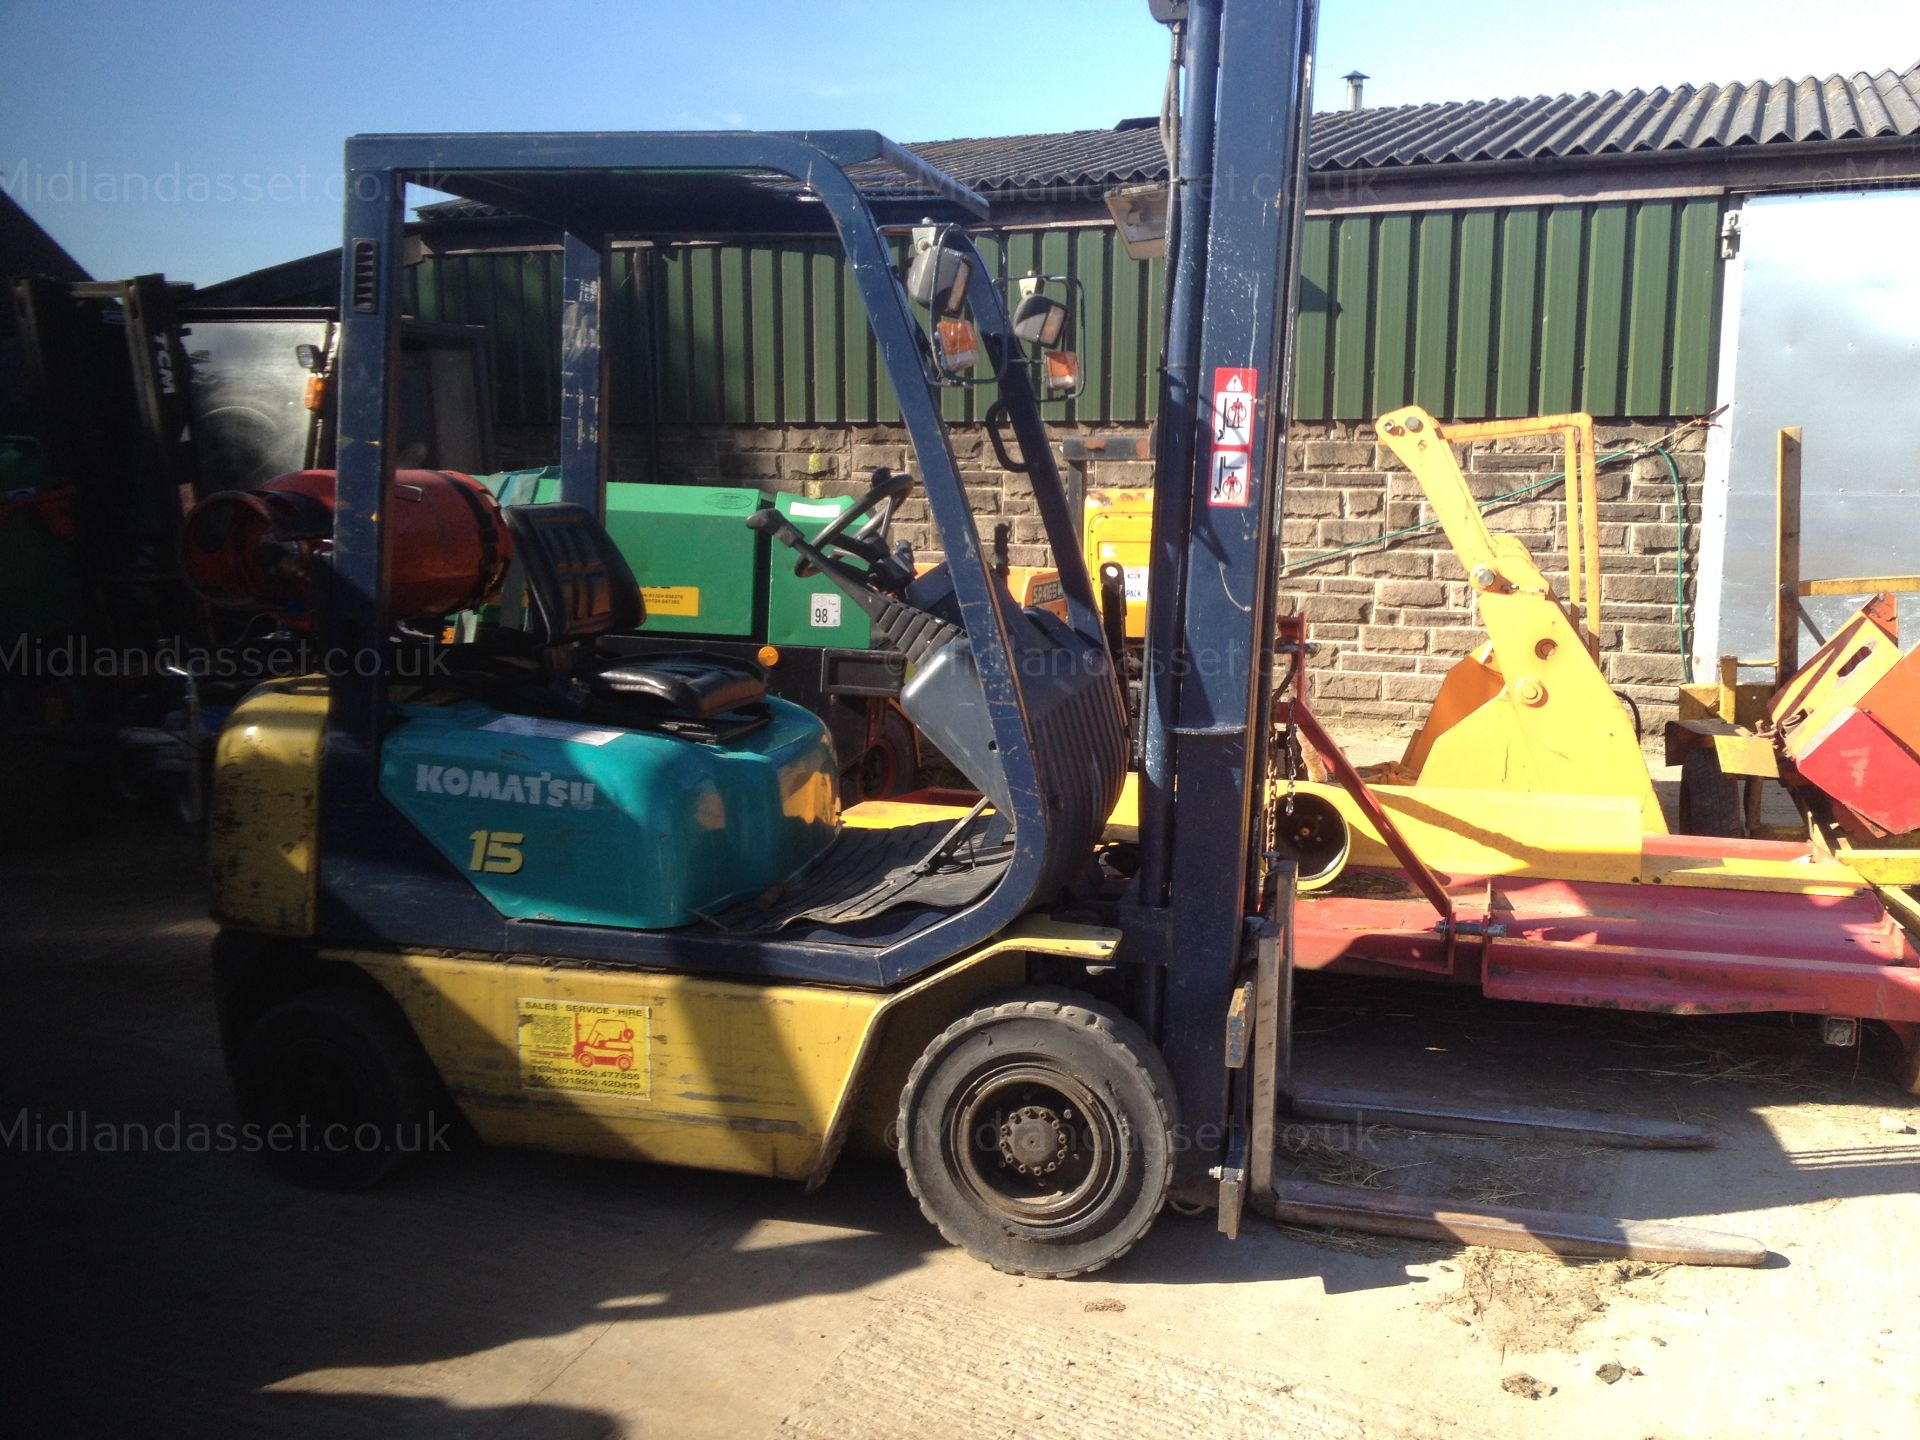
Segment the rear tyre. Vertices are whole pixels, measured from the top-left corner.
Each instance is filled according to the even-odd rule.
[[[1068,992],[1027,994],[965,1015],[934,1040],[913,1067],[902,1094],[896,1148],[909,1185],[927,1217],[947,1240],[1000,1271],[1052,1279],[1087,1273],[1121,1256],[1146,1234],[1163,1205],[1173,1172],[1175,1115],[1172,1080],[1160,1056],[1140,1028],[1112,1007]]]
[[[256,1130],[262,1153],[271,1169],[298,1183],[324,1189],[351,1190],[371,1187],[433,1142],[437,1078],[403,1017],[386,997],[347,989],[321,989],[298,995],[268,1010],[245,1032],[236,1058],[235,1081],[241,1114]]]
[[[1681,761],[1678,806],[1679,830],[1684,834],[1722,838],[1743,838],[1746,833],[1744,804],[1739,780],[1725,773],[1714,749],[1698,748],[1686,752]]]

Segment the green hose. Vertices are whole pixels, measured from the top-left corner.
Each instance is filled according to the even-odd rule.
[[[1673,489],[1676,514],[1676,571],[1675,614],[1684,683],[1693,683],[1693,674],[1685,598],[1686,576],[1687,520],[1684,487],[1674,459],[1664,446],[1656,445],[1651,448],[1665,463],[1669,471]]]
[[[1676,618],[1683,675],[1688,684],[1693,679],[1685,607],[1687,525],[1683,484],[1673,458],[1662,444],[1613,452],[1595,459],[1596,468],[1611,462],[1648,453],[1657,454],[1666,463],[1674,488],[1677,525],[1676,567]],[[1306,569],[1344,555],[1385,545],[1392,541],[1439,528],[1438,519],[1390,530],[1378,536],[1281,564],[1281,574]],[[1565,472],[1559,472],[1491,497],[1479,504],[1483,514],[1495,506],[1527,496],[1564,481]]]

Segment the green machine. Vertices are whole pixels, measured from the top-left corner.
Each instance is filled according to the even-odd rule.
[[[768,567],[766,540],[744,525],[744,518],[767,503],[765,495],[753,488],[616,483],[607,485],[606,529],[637,575],[648,577],[643,589],[647,633],[749,640],[761,638],[758,609]],[[479,477],[503,504],[545,504],[560,499],[560,467],[550,466]]]
[[[31,437],[0,436],[0,642],[11,642],[23,636],[44,637],[72,633],[82,624],[82,603],[73,552],[73,491],[54,484],[47,474],[44,448]]]
[[[866,649],[871,643],[870,620],[858,607],[843,603],[842,592],[817,570],[803,576],[797,572],[804,567],[782,556],[769,566],[766,583],[767,609],[766,639],[773,645],[833,646]],[[850,496],[810,499],[782,493],[774,497],[777,510],[811,542],[825,525],[839,517],[853,502]],[[848,562],[863,573],[867,567],[853,558]]]
[[[920,758],[916,735],[894,703],[900,680],[898,657],[872,649],[871,620],[826,577],[797,564],[790,553],[772,554],[763,535],[741,523],[751,512],[771,506],[810,540],[854,505],[852,496],[809,497],[744,487],[613,483],[606,486],[606,530],[643,584],[646,619],[641,631],[614,643],[636,651],[697,648],[766,669],[771,692],[818,714],[827,722],[849,796],[875,798],[912,789],[917,782]],[[560,467],[547,465],[479,478],[503,504],[549,504],[560,497]],[[844,563],[862,572],[867,564],[849,554]]]
[[[614,484],[608,486],[607,519],[609,534],[637,571],[651,582],[642,586],[648,632],[744,638],[754,637],[759,578],[767,566],[768,542],[743,524],[747,516],[764,505],[764,497],[754,489],[652,484]]]

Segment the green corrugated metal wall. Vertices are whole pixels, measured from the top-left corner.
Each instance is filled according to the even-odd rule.
[[[751,246],[700,246],[617,252],[611,310],[612,384],[616,417],[672,423],[885,423],[899,418],[897,402],[836,246],[809,241]],[[1011,233],[979,239],[988,262],[1010,273],[1073,274],[1082,280],[1086,295],[1086,391],[1078,401],[1042,407],[1050,420],[1141,421],[1152,417],[1162,315],[1161,266],[1132,261],[1109,229]],[[557,251],[430,256],[408,270],[406,308],[425,319],[486,326],[492,337],[497,414],[503,425],[557,424],[559,261]],[[949,390],[943,403],[949,420],[978,419],[992,398],[971,387]]]
[[[1308,218],[1304,228],[1294,414],[1305,420],[1366,419],[1410,400],[1453,419],[1587,409],[1599,416],[1692,414],[1709,408],[1717,297],[1719,201],[1703,199]],[[899,409],[835,246],[795,242],[619,252],[610,313],[615,423],[887,423]],[[989,262],[1012,276],[1038,271],[1076,276],[1085,288],[1084,393],[1077,402],[1044,406],[1049,419],[1133,424],[1153,418],[1163,301],[1161,263],[1132,261],[1109,228],[1004,233],[981,241]],[[409,309],[424,318],[485,325],[492,336],[497,412],[504,425],[557,424],[559,255],[542,251],[429,257],[409,271]],[[965,388],[944,397],[949,420],[977,419],[990,397]]]
[[[1295,416],[1304,419],[1365,419],[1410,401],[1442,416],[1462,419],[1585,410],[1604,417],[1692,414],[1709,409],[1718,281],[1719,200],[1711,198],[1312,218],[1304,226],[1300,309],[1296,333]]]

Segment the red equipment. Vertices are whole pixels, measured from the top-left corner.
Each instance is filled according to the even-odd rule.
[[[189,585],[208,602],[227,608],[266,610],[297,626],[311,625],[313,559],[332,545],[335,471],[307,470],[284,475],[254,490],[221,492],[199,503],[187,518],[181,540],[182,570]],[[387,518],[393,613],[410,618],[438,617],[482,605],[497,593],[512,553],[511,539],[495,497],[469,476],[451,471],[401,470],[394,477],[392,514]]]
[[[1920,681],[1920,647],[1903,655],[1899,649],[1896,602],[1890,593],[1878,594],[1850,618],[1781,689],[1768,709],[1782,753],[1797,775],[1836,802],[1838,819],[1849,831],[1873,837],[1920,832]]]

